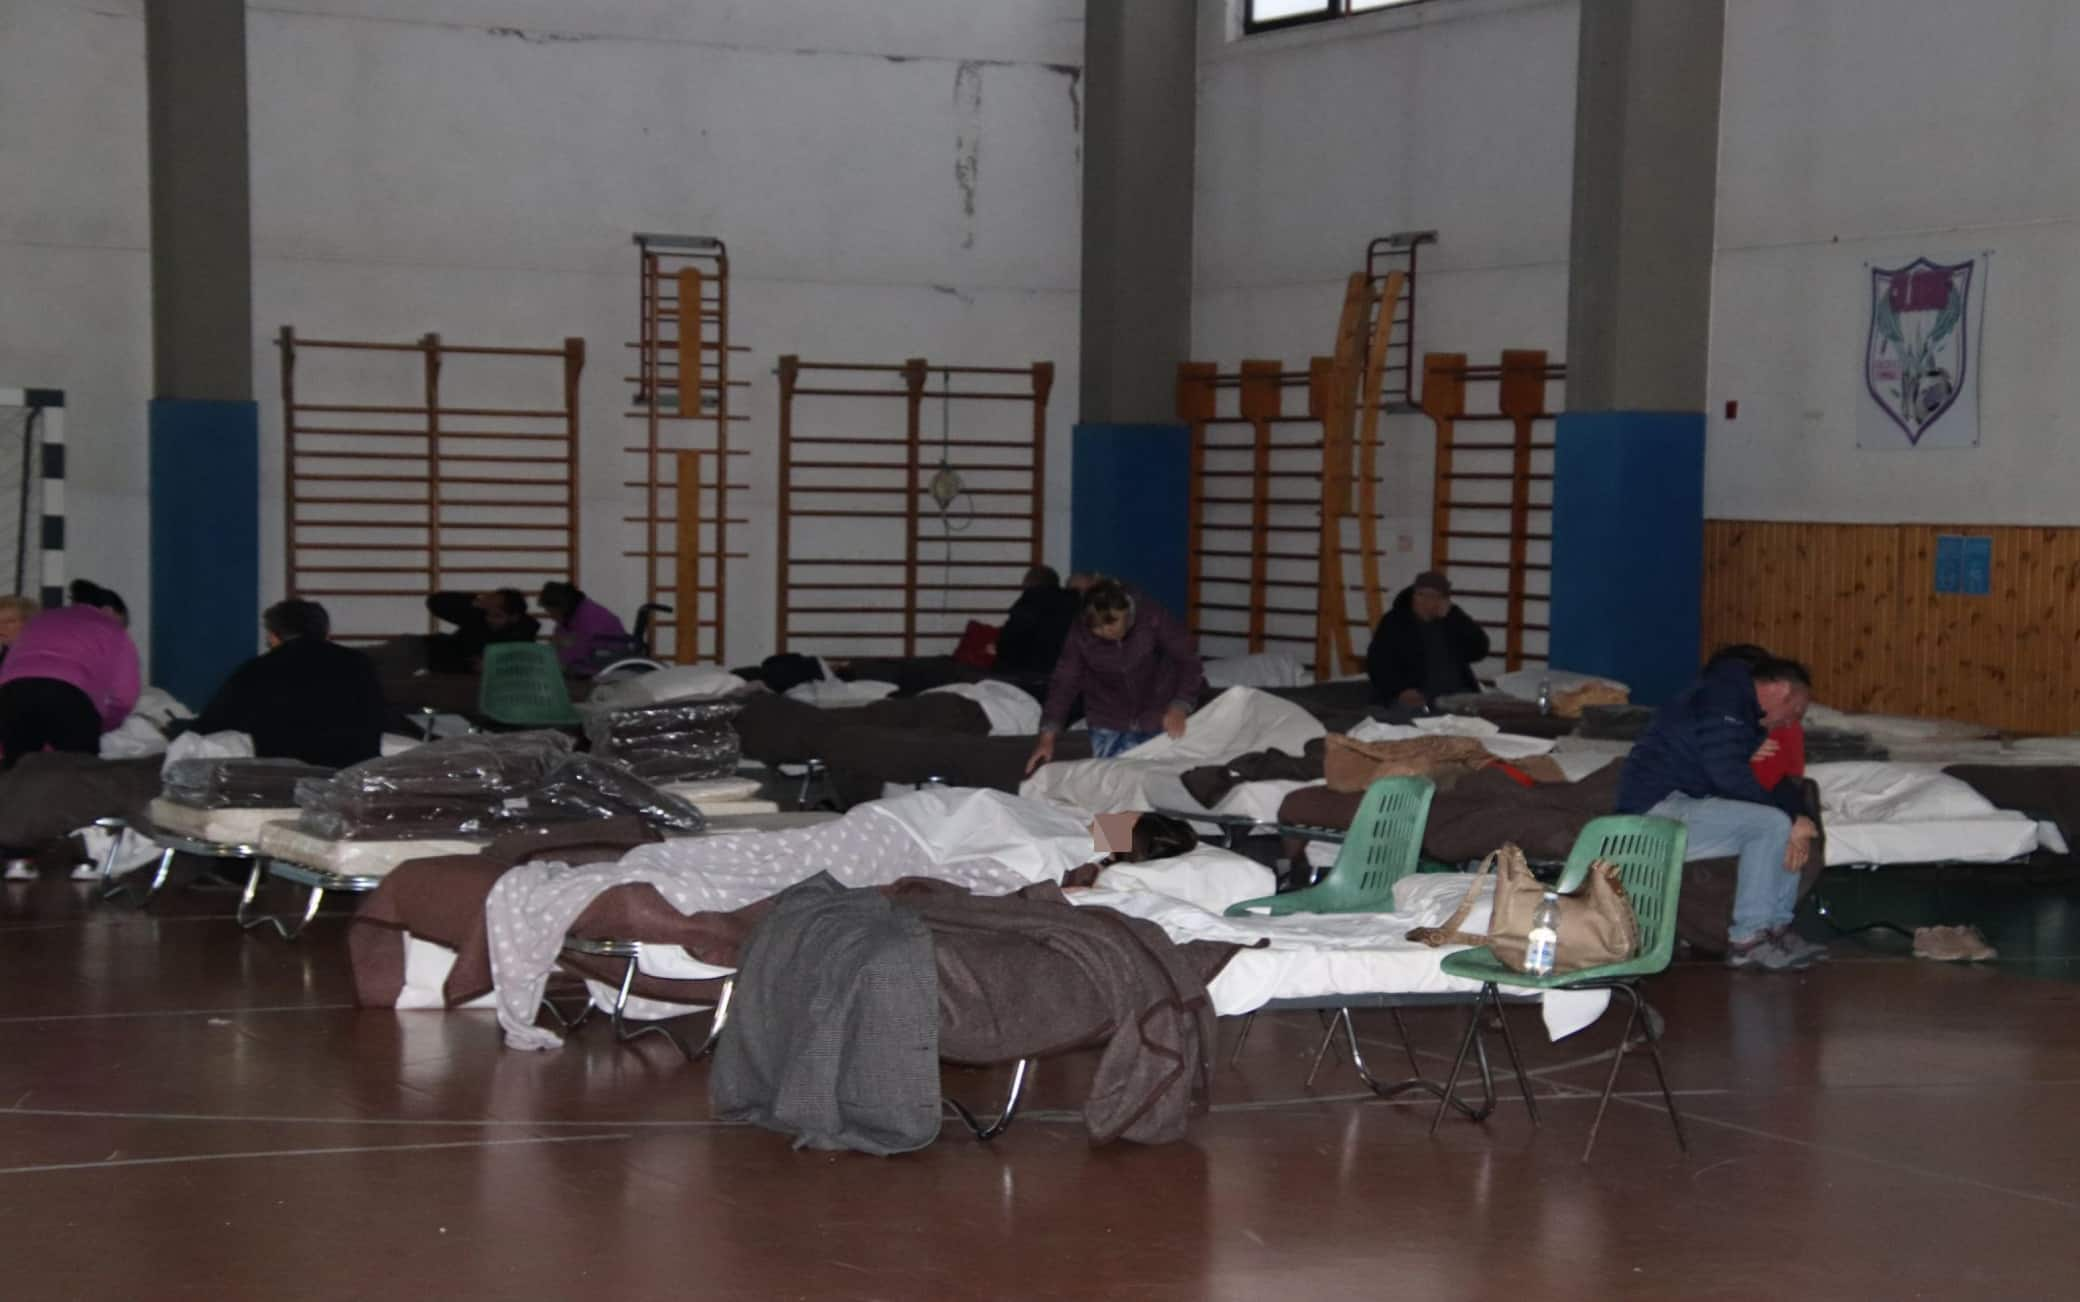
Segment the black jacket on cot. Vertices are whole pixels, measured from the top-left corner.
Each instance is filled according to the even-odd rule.
[[[494,630],[489,624],[484,611],[475,606],[475,593],[445,591],[432,594],[425,600],[426,609],[440,621],[455,625],[453,634],[436,634],[429,643],[429,667],[437,672],[467,673],[473,671],[486,646],[493,643],[537,641],[540,633],[539,620],[525,614]]]
[[[1424,691],[1431,678],[1422,628],[1413,611],[1413,587],[1402,589],[1375,629],[1365,658],[1375,702],[1392,705],[1404,690]],[[1455,604],[1439,622],[1456,667],[1458,690],[1472,692],[1480,689],[1472,666],[1489,655],[1490,644],[1487,632]]]
[[[363,653],[330,641],[294,638],[238,667],[225,682],[189,731],[198,732],[240,731],[252,735],[259,757],[289,758],[338,769],[379,755],[386,705],[374,663]]]
[[[1081,593],[1058,587],[1028,589],[1013,603],[998,636],[995,669],[1008,673],[1050,674],[1055,666],[1081,606]]]
[[[1707,671],[1680,695],[1659,710],[1624,762],[1617,810],[1622,813],[1644,813],[1672,793],[1701,798],[1718,798],[1773,805],[1794,819],[1807,813],[1802,780],[1782,780],[1774,790],[1764,790],[1754,773],[1750,759],[1768,735],[1748,667],[1727,661]]]

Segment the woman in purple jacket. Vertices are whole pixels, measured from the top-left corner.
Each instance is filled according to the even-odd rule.
[[[1100,577],[1088,590],[1081,618],[1070,631],[1052,677],[1040,735],[1026,767],[1029,774],[1052,759],[1056,734],[1063,728],[1078,697],[1082,698],[1095,758],[1112,758],[1161,734],[1180,738],[1204,681],[1203,666],[1190,632],[1155,600],[1115,579]]]
[[[117,594],[90,584],[74,584],[72,605],[38,614],[14,641],[0,670],[0,769],[12,768],[24,754],[47,749],[88,754],[98,753],[100,735],[120,725],[136,703],[141,689],[138,653],[127,632],[127,611]]]
[[[560,662],[566,673],[589,673],[601,649],[618,649],[630,641],[626,629],[617,616],[570,583],[552,582],[544,586],[540,595],[540,605],[558,624],[552,639]]]

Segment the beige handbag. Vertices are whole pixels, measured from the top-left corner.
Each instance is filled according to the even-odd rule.
[[[1524,971],[1528,935],[1535,912],[1547,888],[1537,881],[1518,846],[1506,844],[1483,860],[1457,910],[1441,927],[1413,929],[1406,938],[1434,947],[1455,944],[1488,946],[1502,963],[1518,972]],[[1560,915],[1555,971],[1568,972],[1625,961],[1637,955],[1639,944],[1638,922],[1615,865],[1598,859],[1578,892],[1558,897]],[[1459,931],[1493,869],[1496,894],[1489,933],[1484,935]]]

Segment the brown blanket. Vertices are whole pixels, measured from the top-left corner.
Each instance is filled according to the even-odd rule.
[[[889,729],[986,736],[990,729],[987,715],[975,701],[950,693],[933,693],[915,697],[883,700],[856,707],[824,709],[767,692],[749,696],[734,722],[745,756],[766,764],[803,763],[812,759],[827,759],[828,744],[835,736],[860,728]]]
[[[881,797],[885,783],[917,784],[936,777],[953,786],[993,789],[1016,794],[1025,775],[1025,767],[1037,738],[1032,736],[982,736],[896,727],[853,727],[829,736],[823,747],[833,796],[841,809]],[[1054,759],[1065,762],[1090,758],[1090,737],[1085,730],[1058,734]]]
[[[38,852],[101,818],[138,816],[160,791],[163,756],[118,760],[54,752],[24,755],[14,769],[0,775],[0,847],[19,852]]]
[[[537,858],[553,858],[578,864],[616,860],[636,846],[660,839],[636,818],[619,818],[529,831],[498,838],[479,855],[445,856],[410,861],[393,870],[359,908],[347,932],[358,1003],[366,1007],[394,1007],[404,985],[406,933],[454,948],[458,956],[442,990],[449,1007],[470,1001],[492,990],[484,905],[493,886],[507,868]],[[600,911],[602,925],[624,922],[607,902],[626,892],[646,892],[664,912],[681,917],[649,886],[616,888],[597,900],[581,921]],[[597,979],[618,981],[621,973],[613,962],[598,964]],[[632,933],[607,929],[585,934],[613,937]]]

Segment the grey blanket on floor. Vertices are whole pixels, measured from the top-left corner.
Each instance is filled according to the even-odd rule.
[[[796,1148],[852,1149],[887,1156],[932,1144],[940,1127],[938,985],[931,934],[917,914],[895,907],[876,889],[847,889],[825,872],[783,891],[749,938],[737,978],[732,1024],[719,1043],[710,1080],[711,1107],[720,1119],[746,1121],[793,1136]]]

